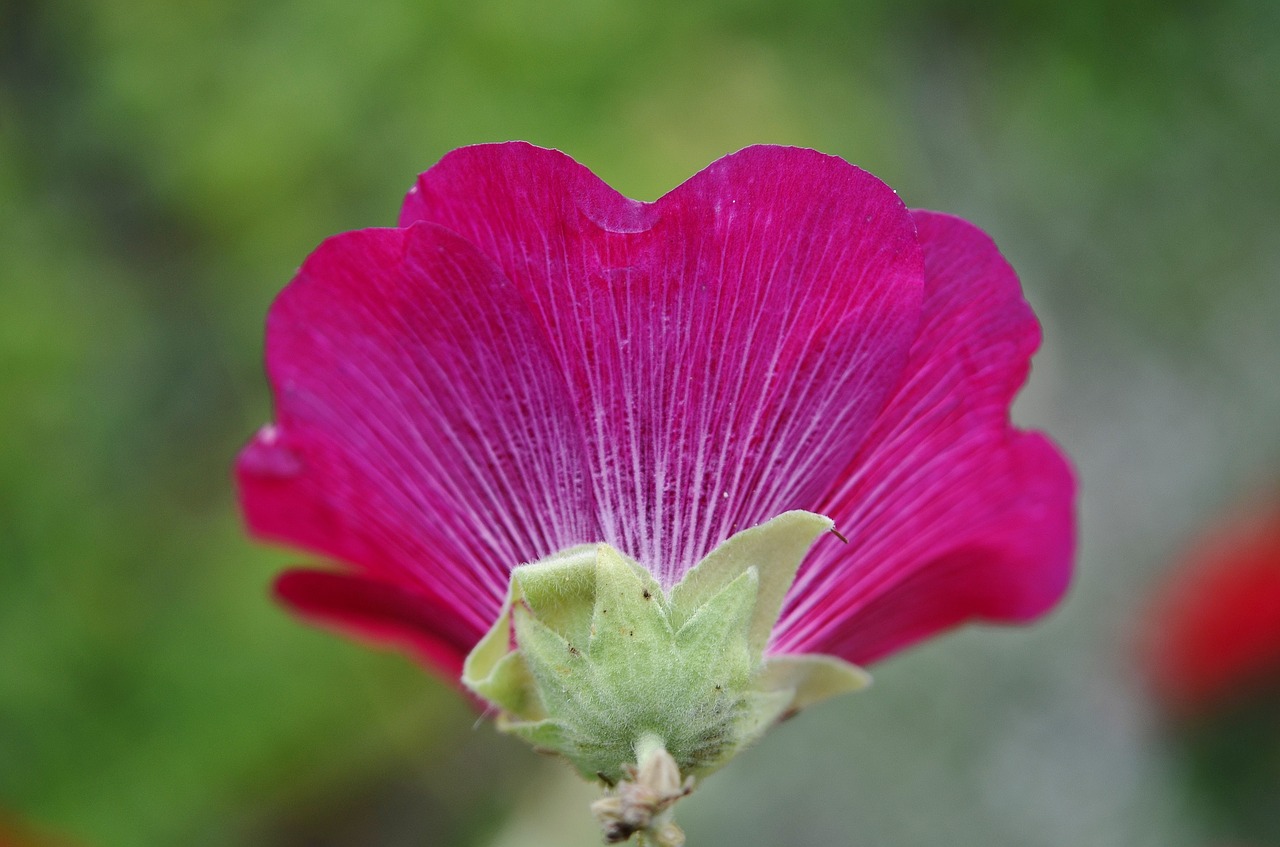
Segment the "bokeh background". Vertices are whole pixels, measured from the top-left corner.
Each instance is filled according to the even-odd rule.
[[[0,843],[101,847],[515,845],[595,843],[557,825],[583,812],[561,803],[558,770],[476,719],[450,689],[395,655],[376,653],[292,622],[266,598],[272,572],[298,557],[248,543],[239,526],[228,474],[234,451],[271,413],[261,363],[262,321],[270,300],[313,246],[334,231],[391,223],[411,178],[456,145],[518,137],[565,150],[629,195],[651,200],[718,156],[755,141],[798,144],[840,155],[889,181],[910,205],[957,212],[990,231],[1019,271],[1047,335],[1016,417],[1051,432],[1075,458],[1084,484],[1079,581],[1065,606],[1044,624],[1025,630],[967,630],[879,665],[876,687],[792,721],[711,781],[680,813],[692,845],[957,845],[1171,847],[1214,843],[1222,823],[1202,811],[1146,688],[1137,643],[1154,586],[1205,526],[1276,489],[1280,476],[1280,5],[1271,0],[1078,0],[1074,2],[909,0],[539,1],[337,0],[3,0],[0,24]]]

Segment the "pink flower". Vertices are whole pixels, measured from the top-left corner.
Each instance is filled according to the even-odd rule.
[[[347,232],[322,243],[275,302],[268,318],[266,359],[277,415],[245,448],[236,465],[243,509],[253,532],[342,562],[342,570],[290,570],[276,584],[282,600],[308,619],[405,648],[456,680],[463,659],[500,614],[512,568],[582,543],[606,542],[638,559],[668,589],[721,540],[790,509],[831,516],[848,543],[829,537],[816,543],[788,595],[768,648],[771,654],[823,653],[865,664],[965,621],[1025,622],[1053,607],[1069,582],[1074,543],[1074,480],[1065,459],[1045,436],[1012,429],[1007,414],[1041,336],[1013,271],[984,233],[958,218],[907,209],[887,185],[837,158],[796,148],[754,147],[721,159],[652,204],[629,200],[562,153],[515,143],[461,148],[421,175],[405,201],[398,227]]]

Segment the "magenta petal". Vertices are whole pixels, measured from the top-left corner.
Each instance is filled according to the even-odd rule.
[[[830,514],[851,541],[820,543],[790,593],[770,648],[776,652],[825,652],[866,663],[964,620],[1020,621],[1041,614],[1068,584],[1074,539],[1074,478],[1049,440],[1011,428],[1007,408],[1025,377],[1040,334],[1013,273],[984,234],[959,220],[929,213],[910,214],[883,183],[840,160],[802,149],[757,147],[723,158],[652,204],[627,200],[565,155],[522,143],[459,149],[421,177],[403,206],[402,229],[353,232],[323,243],[276,302],[268,322],[268,371],[276,393],[278,418],[246,447],[237,465],[244,510],[253,531],[346,561],[359,573],[290,575],[281,584],[281,596],[311,618],[405,646],[447,668],[496,618],[511,567],[580,543],[604,541],[640,559],[670,588],[696,561],[733,533],[796,507]]]
[[[581,475],[565,471],[583,467],[582,441],[563,380],[521,298],[496,267],[455,234],[425,223],[405,230],[365,230],[330,238],[311,256],[273,306],[268,321],[267,368],[277,399],[277,423],[264,429],[242,453],[237,466],[243,508],[251,528],[260,535],[297,544],[358,566],[369,574],[404,583],[433,604],[449,610],[478,639],[499,612],[510,567],[599,536],[590,491]]]
[[[599,513],[601,540],[634,555],[670,586],[705,553],[736,530],[770,519],[788,508],[811,507],[837,480],[899,379],[920,316],[921,262],[911,218],[894,193],[875,178],[836,158],[797,148],[755,147],[721,159],[651,205],[626,199],[565,155],[521,143],[462,148],[422,175],[406,201],[400,222],[432,221],[459,233],[503,269],[544,334],[584,426],[588,478]]]
[[[458,679],[465,658],[474,644],[474,634],[437,601],[415,594],[409,590],[377,580],[342,573],[308,570],[292,570],[280,575],[275,586],[276,597],[301,617],[358,638],[403,649],[448,678]]]
[[[1061,453],[1043,435],[1018,433],[1007,422],[1008,405],[1024,380],[1040,336],[1034,316],[1022,298],[1016,276],[984,233],[960,220],[939,214],[916,212],[926,271],[925,320],[912,350],[906,378],[866,439],[866,446],[842,475],[844,481],[814,508],[834,518],[850,544],[823,544],[805,565],[789,597],[770,649],[779,653],[823,652],[864,664],[965,620],[1023,621],[1041,614],[1057,601],[1068,584],[1074,543],[1074,477]]]

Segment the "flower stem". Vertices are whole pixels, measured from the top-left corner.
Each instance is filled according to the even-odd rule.
[[[635,749],[637,767],[643,769],[646,763],[656,755],[660,754],[667,754],[665,740],[661,737],[654,733],[643,733],[636,742]]]
[[[655,733],[645,733],[635,742],[636,764],[623,765],[625,777],[591,807],[601,825],[607,843],[623,843],[636,834],[642,847],[651,843],[653,847],[682,847],[685,842],[683,833],[673,820],[673,805],[692,791],[693,777],[682,780],[678,764],[666,749],[664,740]]]

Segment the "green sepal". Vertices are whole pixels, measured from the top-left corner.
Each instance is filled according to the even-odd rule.
[[[699,563],[667,596],[648,570],[606,544],[584,545],[514,570],[501,614],[464,663],[463,684],[501,709],[498,726],[540,748],[565,756],[586,778],[598,777],[611,785],[625,776],[624,765],[637,760],[636,745],[644,738],[659,738],[684,775],[703,775],[716,769],[778,722],[814,702],[866,685],[866,673],[840,660],[824,656],[762,656],[786,593],[810,544],[833,526],[828,518],[796,510],[731,537]]]
[[[500,718],[498,725],[503,731],[521,738],[528,742],[539,752],[561,754],[567,744],[564,726],[558,722],[549,719],[533,722],[510,722]]]
[[[681,582],[673,588],[671,595],[673,618],[677,626],[695,612],[711,594],[749,568],[755,567],[759,573],[760,585],[748,641],[757,653],[762,652],[780,612],[783,600],[792,583],[801,562],[816,539],[834,528],[834,521],[824,516],[800,510],[793,510],[782,514],[765,523],[737,533],[718,546],[684,576]]]
[[[594,564],[599,545],[581,545],[547,558],[533,565],[517,568],[513,575],[518,579],[520,598],[546,625],[563,634],[566,640],[580,646],[588,639],[591,620],[591,602],[596,593],[596,571]]]
[[[650,665],[655,673],[672,673],[675,657],[671,645],[673,632],[660,586],[644,568],[629,561],[608,545],[600,545],[597,551],[595,592],[588,645],[591,661],[603,668],[623,668]]]
[[[815,654],[769,656],[764,662],[755,682],[756,688],[763,691],[789,691],[788,716],[824,700],[843,694],[858,691],[871,684],[871,676],[864,669],[833,656]]]
[[[510,650],[512,610],[515,605],[522,604],[573,637],[586,641],[590,626],[590,604],[594,591],[596,545],[583,545],[566,550],[533,564],[516,568],[510,581],[508,595],[498,619],[464,661],[462,681],[465,686],[519,720],[538,721],[546,717],[534,680],[521,654]]]

